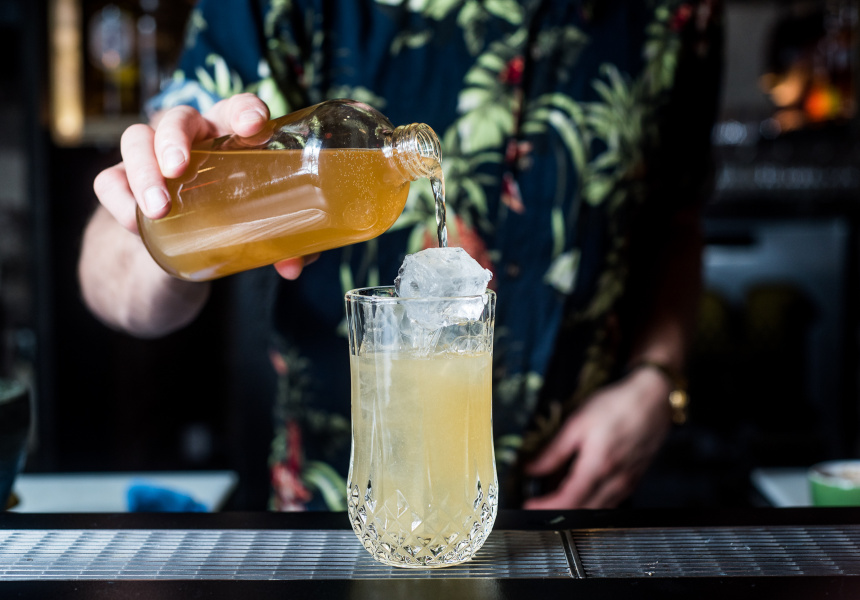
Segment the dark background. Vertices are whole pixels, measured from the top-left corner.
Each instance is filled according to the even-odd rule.
[[[857,2],[823,0],[819,2],[736,1],[727,3],[726,67],[720,121],[713,135],[717,168],[714,194],[706,208],[705,292],[690,374],[692,405],[689,424],[675,432],[632,502],[636,506],[740,506],[760,503],[748,480],[752,468],[775,466],[806,466],[824,459],[858,457],[858,209],[860,186],[860,149],[855,112]],[[91,183],[98,172],[119,160],[117,145],[122,129],[140,117],[141,84],[142,60],[125,73],[118,111],[106,99],[105,74],[83,59],[85,129],[78,140],[62,139],[52,127],[51,12],[57,3],[5,0],[0,5],[0,71],[0,371],[31,379],[36,393],[37,423],[27,467],[31,471],[81,471],[235,469],[242,479],[230,508],[263,509],[267,500],[266,464],[271,425],[269,408],[274,386],[259,339],[266,288],[258,272],[217,281],[212,300],[193,326],[163,339],[145,342],[109,330],[95,320],[82,304],[74,273],[82,229],[95,204]],[[774,133],[779,110],[763,90],[761,77],[796,45],[820,38],[822,26],[838,26],[849,64],[830,64],[831,82],[840,87],[834,114]],[[158,24],[155,50],[161,79],[168,75],[191,2],[114,2],[131,20],[154,15]],[[768,50],[777,22],[794,14],[793,25],[780,55]],[[70,0],[80,11],[80,23],[88,23],[108,3]],[[800,18],[821,10],[825,20]],[[81,25],[81,40],[92,31]]]

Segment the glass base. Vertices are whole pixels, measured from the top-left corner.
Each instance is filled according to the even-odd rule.
[[[479,481],[476,495],[471,506],[439,508],[426,515],[419,515],[410,509],[403,496],[397,491],[383,502],[374,499],[369,485],[363,491],[357,484],[350,484],[348,496],[348,512],[353,529],[363,545],[377,561],[393,567],[422,569],[452,566],[469,561],[483,545],[493,526],[497,513],[498,499],[495,485],[490,485],[485,496]]]

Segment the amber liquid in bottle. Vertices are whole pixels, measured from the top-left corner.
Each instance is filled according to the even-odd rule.
[[[305,255],[370,239],[386,231],[396,221],[405,203],[410,183],[381,149],[306,149],[302,150],[192,151],[186,176],[167,182],[173,201],[170,213],[163,219],[140,221],[147,247],[155,260],[169,273],[187,280],[202,281],[269,264],[277,260]]]

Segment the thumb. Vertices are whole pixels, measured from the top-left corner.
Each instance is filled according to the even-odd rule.
[[[532,476],[544,476],[553,473],[566,464],[581,446],[582,438],[580,423],[579,419],[574,415],[565,423],[556,435],[537,457],[525,466],[525,473]]]

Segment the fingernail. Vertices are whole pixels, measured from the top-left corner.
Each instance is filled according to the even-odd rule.
[[[154,215],[159,214],[162,209],[168,204],[168,198],[166,193],[161,187],[154,186],[147,189],[144,193],[144,202],[147,215]]]
[[[178,147],[169,147],[163,152],[162,160],[164,167],[172,170],[184,164],[186,160],[184,153]]]
[[[239,119],[241,123],[251,123],[258,122],[265,119],[265,115],[261,112],[254,109],[250,109],[243,112],[239,114]]]

